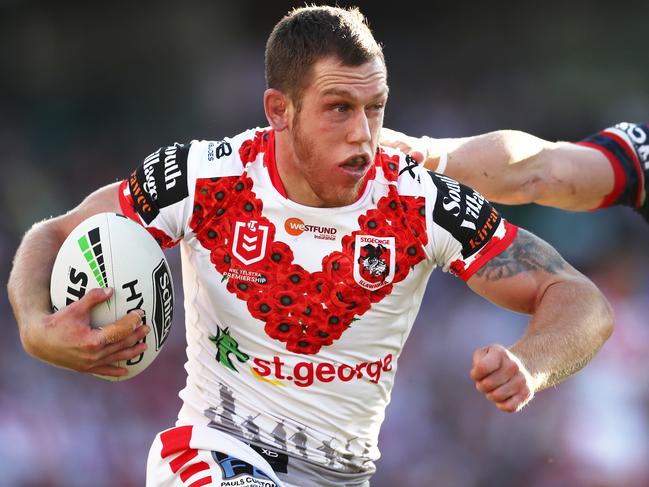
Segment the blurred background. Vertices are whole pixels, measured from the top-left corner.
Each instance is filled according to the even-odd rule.
[[[264,44],[272,27],[296,2],[239,0],[235,2],[101,2],[0,0],[0,279],[6,283],[14,253],[24,232],[36,221],[68,210],[95,188],[127,176],[145,156],[162,145],[194,139],[219,139],[265,123],[262,109]],[[495,342],[512,344],[526,325],[526,317],[500,310],[472,294],[455,278],[437,271],[431,279],[420,315],[400,360],[395,389],[381,436],[382,455],[372,486],[511,487],[640,487],[649,485],[649,255],[649,227],[628,208],[576,214],[534,206],[498,207],[507,218],[538,233],[602,288],[616,309],[617,331],[589,367],[555,389],[544,391],[520,414],[502,414],[476,392],[468,376],[473,349]],[[521,129],[551,140],[576,140],[618,121],[649,121],[649,56],[646,31],[649,14],[649,2],[505,2],[357,2],[385,49],[391,90],[385,125],[414,135],[465,136],[505,128]],[[48,366],[23,353],[6,293],[0,293],[0,466],[2,485],[19,487],[142,486],[149,445],[157,431],[172,426],[180,403],[176,393],[184,384],[184,331],[182,309],[178,309],[170,340],[154,365],[132,381],[115,384]],[[177,250],[168,254],[180,284]]]

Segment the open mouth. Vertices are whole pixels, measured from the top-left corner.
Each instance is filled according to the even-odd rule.
[[[369,157],[362,155],[356,155],[349,158],[343,163],[339,166],[347,172],[354,175],[364,175],[370,163]]]

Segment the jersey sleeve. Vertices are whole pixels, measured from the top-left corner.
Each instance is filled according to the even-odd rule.
[[[172,247],[189,232],[189,221],[191,217],[196,166],[200,159],[199,143],[193,142],[185,145],[176,143],[170,146],[162,147],[145,158],[142,164],[131,173],[121,184],[119,190],[119,199],[122,212],[131,219],[144,226],[163,248]]]
[[[466,281],[491,259],[505,250],[515,238],[518,228],[501,217],[498,211],[478,192],[444,175],[429,172],[432,183],[429,201],[428,223],[432,256],[437,263],[445,272],[450,272]]]

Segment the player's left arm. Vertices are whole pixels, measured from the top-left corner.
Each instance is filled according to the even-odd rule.
[[[601,151],[594,148],[567,142],[552,142],[518,130],[500,130],[469,137],[448,138],[414,137],[383,127],[381,134],[381,144],[399,148],[430,170],[442,173],[478,190],[491,201],[506,204],[520,204],[535,203],[575,211],[585,211],[597,208],[614,189],[616,180],[612,164]]]
[[[518,411],[531,400],[535,392],[554,385],[583,368],[597,352],[613,330],[613,315],[611,307],[603,295],[591,281],[568,264],[553,247],[529,232],[519,229],[516,237],[508,247],[483,265],[466,281],[472,290],[496,304],[532,316],[522,337],[512,346],[491,345],[476,351],[473,357],[473,366],[470,373],[478,389],[501,410],[508,412]]]

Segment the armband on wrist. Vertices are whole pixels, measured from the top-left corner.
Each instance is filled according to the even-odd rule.
[[[597,149],[603,153],[611,163],[615,176],[614,190],[605,199],[601,206],[622,205],[638,208],[642,205],[642,196],[648,183],[649,175],[649,125],[622,122],[594,134],[582,140],[578,144]]]

